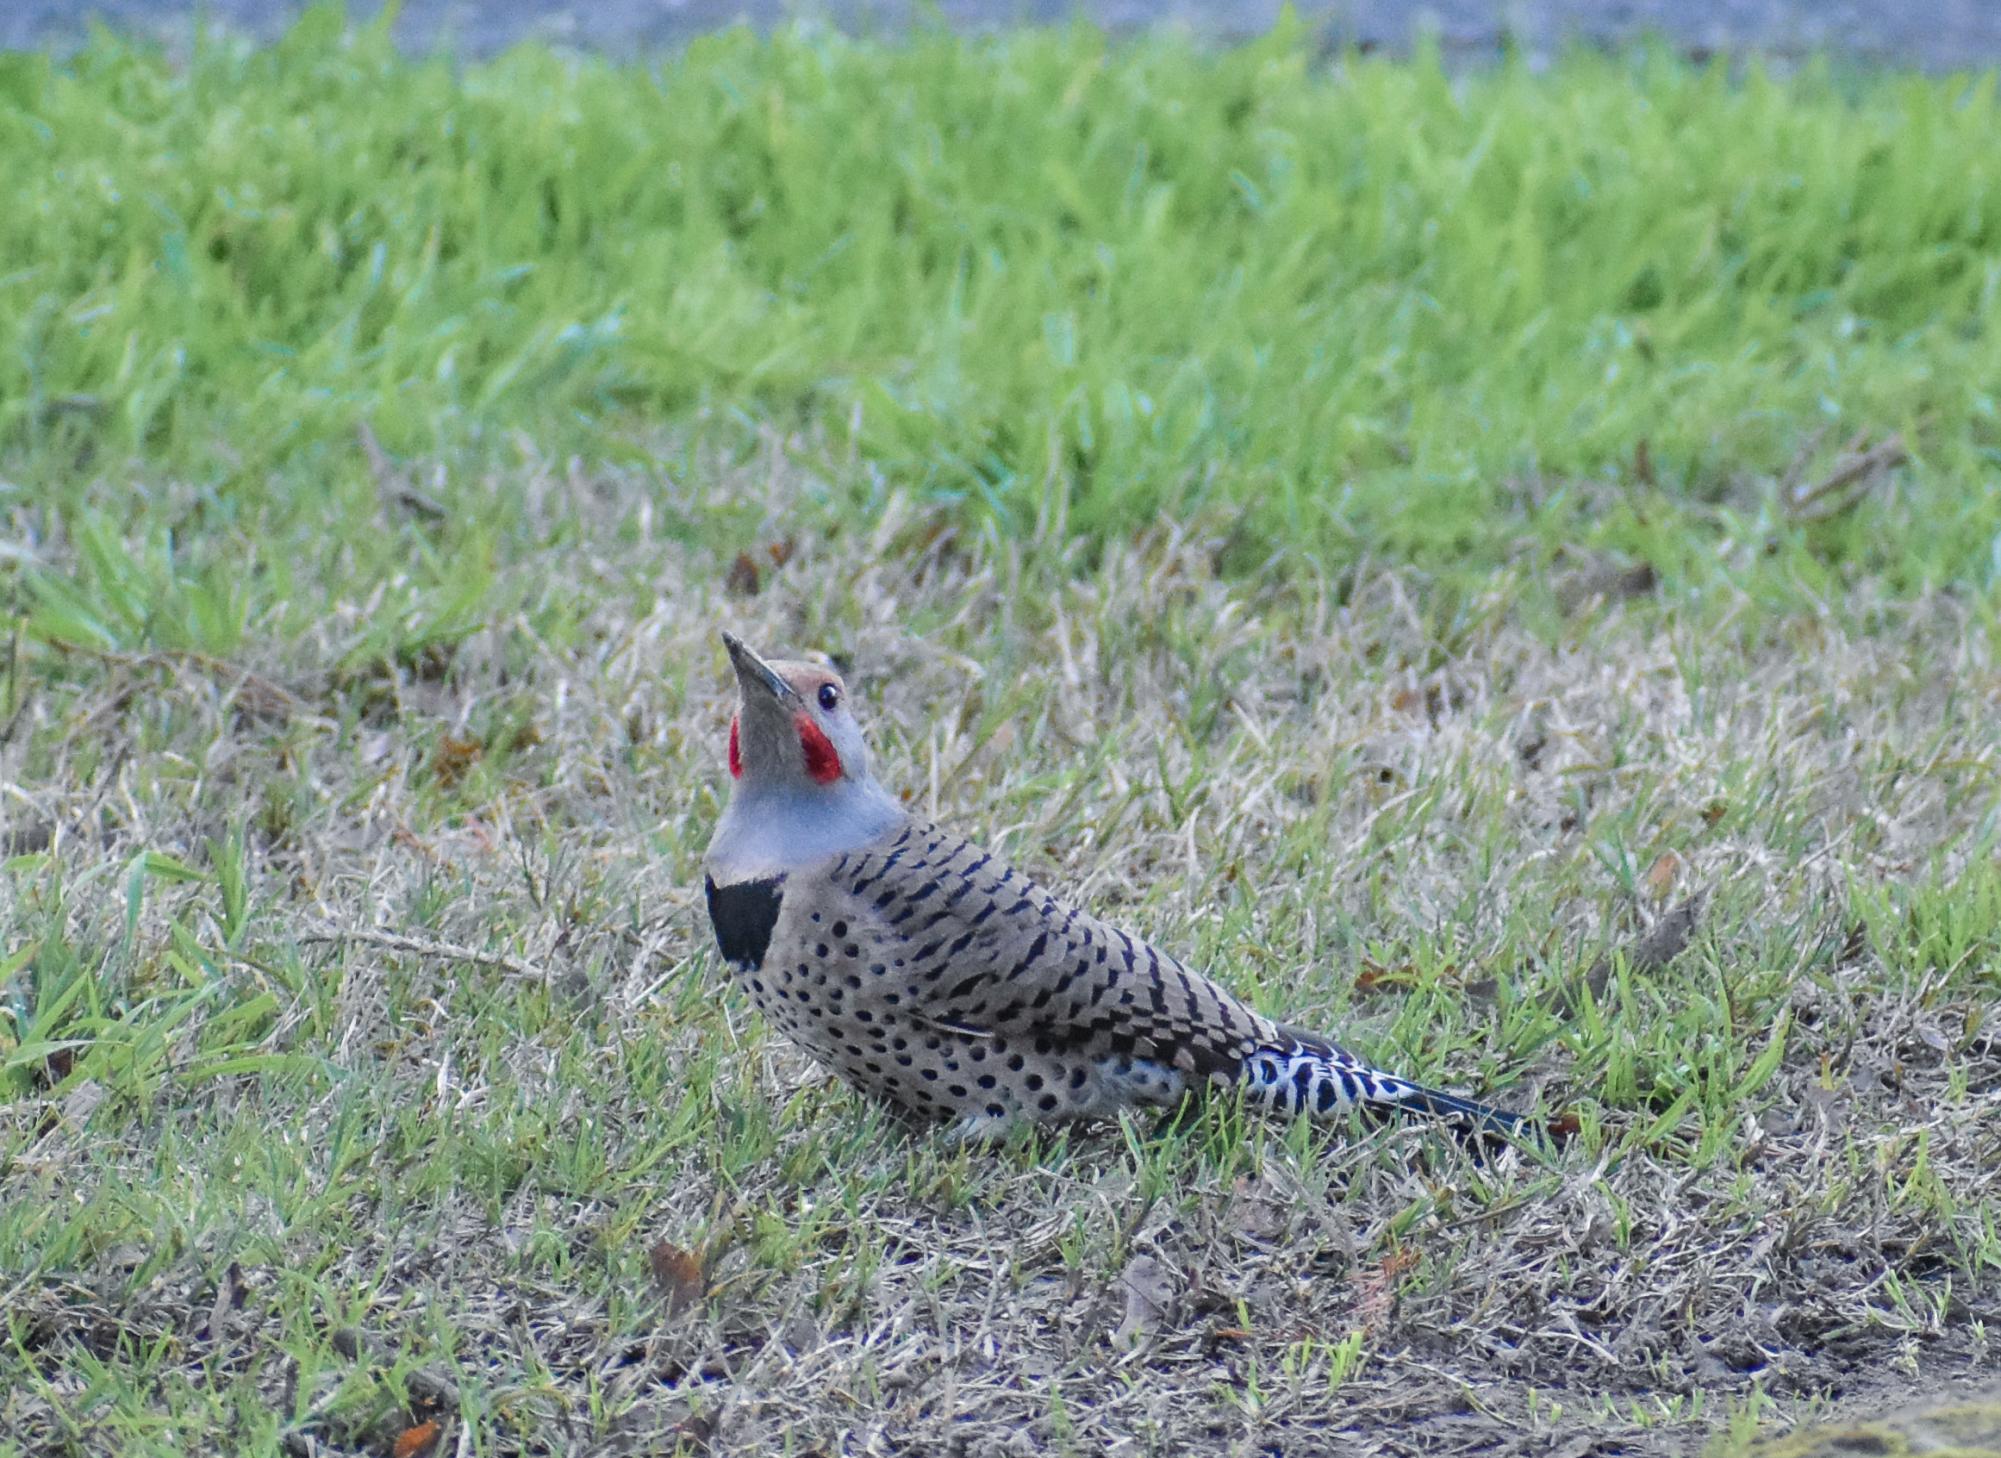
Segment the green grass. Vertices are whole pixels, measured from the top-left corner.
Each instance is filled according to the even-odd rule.
[[[1772,508],[1770,483],[1816,442],[1901,430],[1916,459],[1897,496],[1816,535],[1816,554],[1880,573],[1901,588],[1995,578],[2001,358],[2001,112],[1992,81],[1810,71],[1787,80],[1657,56],[1445,76],[1433,61],[1315,60],[1303,29],[1220,54],[1161,39],[1115,46],[1085,29],[871,46],[820,33],[724,34],[644,68],[521,49],[487,65],[398,60],[378,27],[353,37],[324,9],[268,51],[202,46],[184,67],[104,39],[70,62],[15,55],[1,64],[0,431],[19,489],[73,502],[87,481],[142,484],[166,472],[201,491],[207,527],[242,525],[254,553],[276,520],[349,521],[372,500],[355,428],[367,421],[392,453],[493,461],[518,430],[550,449],[645,456],[660,436],[727,449],[774,428],[827,468],[836,521],[902,487],[1023,522],[1055,509],[1084,534],[1124,532],[1161,514],[1241,513],[1246,543],[1476,570],[1563,545],[1607,544],[1682,577],[1712,570],[1708,546],[1800,537]]]
[[[1992,82],[1698,69],[1664,56],[1443,76],[1433,61],[1315,60],[1296,36],[1224,53],[1071,32],[862,44],[816,34],[717,37],[649,70],[523,51],[486,66],[408,62],[321,12],[271,50],[204,49],[182,66],[101,39],[77,58],[0,57],[0,727],[0,1453],[379,1451],[433,1413],[472,1451],[1103,1451],[1303,1451],[1395,1421],[1419,1445],[1557,1452],[1581,1438],[1670,1453],[1991,1364],[2000,1307],[2001,766],[1995,729],[1997,107]],[[901,1128],[770,1036],[716,966],[695,886],[724,786],[722,624],[763,645],[846,653],[886,782],[1265,1007],[1427,1079],[1578,1121],[1570,1153],[1479,1165],[1417,1128],[1368,1139],[1250,1122],[1229,1106],[967,1152]],[[1911,455],[1811,520],[1786,494],[1895,430]],[[1667,958],[1634,939],[1698,893],[1702,911]]]

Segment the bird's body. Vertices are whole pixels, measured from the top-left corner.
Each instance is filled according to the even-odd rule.
[[[1290,1114],[1336,1115],[1352,1109],[1404,1109],[1444,1115],[1487,1131],[1514,1132],[1520,1118],[1380,1072],[1330,1041],[1272,1022],[1175,958],[1071,905],[959,835],[907,815],[871,779],[839,678],[816,664],[768,664],[727,636],[744,695],[731,737],[735,792],[707,856],[707,899],[720,950],[767,1018],[814,1057],[862,1088],[916,1115],[952,1120],[963,1135],[998,1133],[1019,1124],[1114,1114],[1125,1107],[1171,1105],[1199,1087],[1242,1088],[1248,1101]]]

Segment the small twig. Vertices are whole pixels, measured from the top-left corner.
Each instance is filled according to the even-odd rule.
[[[505,971],[514,975],[545,982],[550,978],[546,970],[508,956],[480,951],[457,944],[424,940],[393,932],[372,928],[324,928],[303,933],[298,939],[303,945],[356,943],[433,959],[469,963]]]
[[[1894,433],[1873,447],[1862,448],[1863,436],[1852,440],[1837,463],[1824,477],[1810,485],[1792,484],[1784,495],[1786,513],[1796,521],[1823,521],[1853,507],[1876,479],[1909,459],[1900,433]]]
[[[1636,441],[1633,457],[1632,472],[1635,479],[1639,484],[1649,489],[1654,489],[1657,485],[1657,477],[1651,458],[1649,440],[1643,436]]]
[[[20,670],[21,648],[24,631],[24,619],[17,617],[10,637],[6,670],[8,717],[4,729],[0,729],[0,747],[10,742],[33,700],[33,690],[22,691]]]
[[[1781,497],[1789,500],[1796,494],[1805,478],[1806,469],[1826,437],[1828,428],[1824,425],[1813,431],[1795,453],[1782,474],[1779,483]],[[1858,435],[1850,441],[1848,450],[1860,449],[1866,435]]]
[[[73,820],[80,834],[86,833],[91,822],[95,820],[111,788],[117,781],[130,757],[131,751],[131,741],[121,741],[109,769],[101,772],[97,776],[96,790],[87,808]]]
[[[297,711],[307,708],[306,702],[290,690],[254,671],[207,653],[192,649],[166,648],[135,652],[103,648],[69,639],[50,637],[41,640],[55,652],[90,658],[102,662],[128,668],[191,666],[199,669],[213,679],[236,682],[239,686],[263,697],[265,702],[254,707],[270,710],[274,701],[288,710]]]
[[[84,393],[70,393],[49,398],[42,406],[43,420],[52,420],[65,415],[73,415],[94,419],[103,416],[107,407],[101,396]]]
[[[1570,615],[1596,598],[1619,601],[1642,597],[1655,591],[1659,585],[1658,573],[1649,561],[1623,566],[1612,560],[1601,560],[1559,581],[1554,590],[1559,610]]]

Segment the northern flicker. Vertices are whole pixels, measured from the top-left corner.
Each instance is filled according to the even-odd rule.
[[[1328,1039],[1269,1020],[1167,953],[1082,911],[959,835],[910,815],[873,777],[843,679],[821,663],[766,660],[724,632],[740,695],[727,746],[732,793],[705,857],[707,903],[720,951],[766,1017],[820,1062],[910,1113],[953,1121],[960,1136],[996,1135],[1016,1125],[1112,1114],[1128,1106],[1173,1104],[1202,1087],[1240,1088],[1247,1102],[1291,1115],[1403,1110],[1445,1117],[1478,1133],[1520,1134],[1523,1118],[1378,1070]]]

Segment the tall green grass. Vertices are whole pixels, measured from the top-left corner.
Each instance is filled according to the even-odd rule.
[[[482,65],[399,58],[379,27],[353,32],[328,8],[266,50],[208,44],[183,64],[105,37],[74,58],[0,57],[0,437],[18,487],[70,497],[82,480],[191,481],[233,513],[359,510],[359,421],[395,452],[473,457],[517,428],[552,448],[628,454],[660,439],[730,441],[763,427],[796,432],[828,462],[843,507],[898,485],[1021,521],[1060,504],[1074,530],[1123,533],[1163,512],[1241,511],[1248,541],[1478,567],[1560,542],[1593,541],[1668,559],[1702,550],[1684,527],[1749,538],[1775,530],[1768,483],[1813,440],[1903,430],[1916,458],[1901,492],[1818,534],[1817,552],[1904,585],[1993,578],[2001,552],[2001,113],[1992,76],[1940,80],[1814,70],[1786,79],[1655,55],[1448,76],[1434,60],[1318,59],[1300,32],[1221,52],[1166,38],[1115,44],[1086,29],[866,44],[815,31],[721,34],[644,66],[523,49]]]

